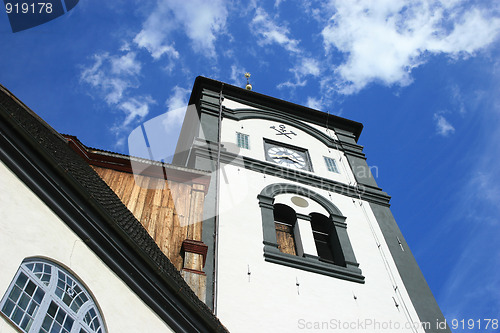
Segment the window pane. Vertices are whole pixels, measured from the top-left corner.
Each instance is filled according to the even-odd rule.
[[[25,316],[20,326],[22,326],[20,327],[26,331],[28,331],[31,326],[32,321],[33,321],[29,316]]]
[[[328,171],[335,172],[335,173],[339,173],[338,168],[334,159],[328,157],[324,157],[325,161],[325,162],[327,166]]]
[[[74,321],[71,317],[68,316],[66,319],[65,323],[64,324],[64,328],[68,331],[70,331],[73,325]]]
[[[55,315],[57,310],[57,306],[53,301],[49,307],[48,312],[47,312],[50,316],[55,317]]]
[[[329,262],[334,262],[334,257],[332,249],[331,239],[333,231],[333,226],[331,221],[325,216],[321,214],[317,213],[311,213],[311,226],[313,231],[313,235],[318,255],[322,259]]]
[[[24,294],[23,294],[20,299],[19,303],[18,304],[19,307],[24,310],[26,309],[30,299],[28,295]]]
[[[23,263],[19,270],[17,277],[9,288],[10,292],[4,296],[1,312],[16,325],[21,332],[32,332],[50,333],[55,332],[70,333],[75,324],[75,318],[81,307],[91,303],[86,314],[81,313],[77,332],[88,333],[92,332],[105,333],[101,325],[102,321],[99,313],[88,293],[79,282],[62,268],[44,260],[33,262]],[[46,306],[40,307],[46,296],[49,298]],[[57,275],[57,279],[50,279],[53,274]],[[59,299],[64,303],[59,303],[55,299]],[[72,317],[73,311],[75,315]]]
[[[57,318],[55,318],[58,323],[63,324],[63,323],[66,315],[60,308],[59,311],[56,317]]]
[[[13,315],[11,319],[17,324],[19,324],[22,318],[24,313],[23,312],[20,308],[16,307],[16,309],[14,311]]]
[[[17,302],[18,299],[21,294],[21,289],[19,287],[15,286],[14,287],[9,297],[12,301]]]
[[[50,328],[51,322],[52,324],[52,319],[47,315],[44,320],[42,325],[41,330],[42,332],[42,330],[47,332]]]
[[[39,304],[40,304],[43,298],[44,294],[44,293],[39,287],[35,294],[34,299],[34,301],[38,303]]]
[[[242,148],[249,149],[249,137],[248,135],[237,132],[237,141],[238,147]]]
[[[286,223],[292,226],[295,225],[296,219],[296,214],[295,210],[288,206],[283,204],[275,204],[274,207],[274,220],[277,221],[281,222]]]
[[[43,282],[47,287],[50,281],[51,271],[51,267],[48,263],[36,262],[38,263],[34,263],[26,264],[25,267],[27,268],[35,274],[39,280]]]
[[[91,328],[93,332],[100,332],[101,330],[101,324],[97,315],[97,313],[94,308],[91,308],[86,314],[84,318],[85,323]]]
[[[320,258],[325,260],[328,261],[333,262],[333,256],[328,242],[321,239],[319,239],[324,237],[322,237],[318,238],[315,234],[315,242],[317,251]]]
[[[14,304],[11,300],[7,300],[3,307],[2,312],[9,317],[10,317],[11,314],[13,309],[14,309]]]
[[[61,332],[61,326],[56,322],[55,324],[54,322],[51,330],[50,333],[57,333]]]
[[[39,304],[32,299],[32,295],[37,295],[40,300],[44,297],[44,292],[38,288],[36,284],[31,280],[29,279],[27,275],[21,272],[18,277],[1,311],[16,324],[20,328],[24,331],[28,331],[32,325],[34,316],[36,315]],[[20,285],[23,289],[19,289]]]
[[[30,296],[32,296],[35,289],[36,289],[36,285],[31,281],[29,281],[26,287],[25,292]]]
[[[24,289],[24,287],[28,278],[27,277],[25,274],[21,273],[18,278],[15,284],[22,289]]]
[[[43,268],[43,264],[41,263],[36,263],[34,267],[34,268],[33,272],[35,273],[42,272]]]
[[[34,317],[36,313],[36,309],[38,308],[38,304],[34,302],[30,302],[32,303],[30,304],[27,312],[30,316]]]
[[[53,302],[50,303],[49,309],[43,323],[40,331],[48,333],[58,332],[62,332],[69,333],[72,327],[74,322],[73,318],[69,317],[67,313]],[[51,315],[55,313],[55,316]]]

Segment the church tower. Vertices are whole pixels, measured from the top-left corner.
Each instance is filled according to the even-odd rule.
[[[377,185],[368,165],[362,147],[357,144],[363,124],[202,77],[197,77],[173,161],[177,165],[213,172],[205,201],[202,238],[208,249],[204,271],[206,275],[206,302],[230,332],[285,332],[327,330],[342,332],[449,332],[441,312],[390,210],[390,197]]]

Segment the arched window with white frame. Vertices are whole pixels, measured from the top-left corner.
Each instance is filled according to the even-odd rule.
[[[68,333],[106,333],[104,322],[96,304],[90,294],[78,279],[61,266],[49,260],[37,258],[24,260],[0,303],[0,312],[14,325],[23,332]]]

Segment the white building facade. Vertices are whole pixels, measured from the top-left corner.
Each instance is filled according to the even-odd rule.
[[[204,242],[210,246],[206,269],[208,282],[207,302],[231,332],[297,332],[318,330],[348,332],[450,332],[443,324],[444,318],[388,208],[390,197],[377,186],[357,141],[362,129],[362,124],[204,78],[198,77],[189,103],[196,106],[188,110],[173,163],[199,169],[213,171],[211,189],[205,202]]]

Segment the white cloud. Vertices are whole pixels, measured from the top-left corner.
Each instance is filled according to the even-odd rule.
[[[136,54],[125,46],[120,49],[125,54],[119,55],[110,55],[109,53],[95,54],[93,58],[94,63],[88,67],[83,69],[80,77],[82,82],[87,83],[99,93],[104,99],[108,105],[116,108],[124,113],[125,118],[115,124],[112,129],[117,134],[121,131],[126,130],[133,122],[142,120],[149,113],[150,105],[156,102],[149,96],[130,96],[128,90],[137,86],[137,81],[141,71],[142,65],[136,58]]]
[[[275,0],[274,7],[277,8],[280,6],[281,2],[285,1],[283,0]]]
[[[289,88],[294,89],[298,87],[302,87],[306,86],[307,82],[307,80],[297,80],[294,82],[293,83],[290,79],[289,81],[283,82],[277,85],[277,88],[280,89]]]
[[[258,43],[262,46],[267,45],[278,44],[286,49],[288,52],[299,53],[300,51],[298,47],[299,41],[289,37],[290,32],[286,27],[278,25],[272,19],[263,8],[257,7],[255,15],[250,24],[251,31],[259,37]]]
[[[146,48],[151,54],[153,58],[158,59],[165,54],[174,59],[179,58],[179,53],[175,48],[174,44],[170,42],[170,34],[175,30],[181,29],[188,37],[191,41],[192,45],[194,51],[210,57],[215,57],[215,43],[217,36],[225,31],[226,21],[228,15],[227,6],[224,0],[216,0],[208,2],[201,0],[192,0],[188,1],[177,0],[173,1],[158,1],[157,5],[145,22],[142,29],[134,38],[134,42],[140,47]]]
[[[192,41],[194,50],[200,53],[208,53],[211,57],[215,56],[215,41],[218,35],[224,31],[228,14],[225,1],[220,0],[216,0],[208,2],[203,0],[197,0],[195,1],[180,1],[176,2],[177,5],[174,11],[178,20],[183,22],[185,27],[185,31],[187,35]]]
[[[321,99],[314,98],[312,97],[308,97],[307,99],[306,106],[313,109],[320,110],[322,109],[322,103]]]
[[[98,92],[108,105],[123,112],[125,116],[114,125],[113,130],[117,135],[126,130],[135,122],[141,121],[149,114],[151,105],[156,101],[148,95],[135,93],[131,89],[140,87],[142,64],[137,57],[138,51],[142,48],[146,49],[155,61],[165,57],[169,58],[163,68],[168,72],[173,70],[175,62],[180,56],[172,40],[172,34],[180,30],[190,39],[193,50],[198,53],[211,57],[215,57],[215,43],[218,36],[225,32],[226,20],[228,15],[226,0],[217,0],[209,2],[198,0],[185,1],[175,0],[170,1],[158,0],[154,9],[143,23],[141,31],[136,34],[132,41],[123,43],[119,50],[114,53],[106,53],[96,54],[93,59],[93,63],[82,70],[81,75],[81,81],[89,85]],[[172,111],[168,113],[167,119],[179,123],[184,118],[174,110],[185,108],[188,91],[175,86],[173,96],[167,101],[167,105]]]
[[[462,170],[467,176],[462,183],[456,197],[452,200],[446,216],[440,223],[447,229],[441,232],[436,232],[437,235],[449,235],[451,229],[460,236],[460,240],[454,244],[457,256],[451,269],[447,274],[448,278],[443,284],[440,303],[448,318],[478,317],[487,313],[498,313],[500,309],[500,298],[497,291],[500,285],[500,251],[497,240],[497,236],[500,232],[500,210],[498,204],[500,200],[499,172],[497,166],[500,162],[497,154],[490,154],[495,149],[499,131],[492,133],[491,144],[486,143],[482,148],[485,153],[473,163],[472,170]],[[456,290],[468,290],[464,295]],[[486,261],[490,265],[481,265]]]
[[[123,96],[124,91],[129,88],[134,86],[133,77],[128,76],[131,74],[130,70],[124,70],[128,65],[123,66],[119,65],[121,57],[111,56],[107,53],[93,55],[94,61],[93,65],[83,69],[80,77],[82,81],[99,90],[108,104],[114,104],[119,103]],[[136,64],[135,66],[140,69],[140,64]]]
[[[176,142],[179,137],[187,107],[188,98],[190,90],[175,86],[172,90],[171,96],[166,100],[165,104],[167,108],[166,112],[144,122],[141,126],[144,129],[137,128],[131,132],[128,139],[130,152],[132,155],[141,156],[157,160],[162,160],[166,162],[170,162],[175,151]],[[143,130],[149,141],[149,149],[145,149],[143,138]],[[192,106],[194,109],[191,111],[196,112],[196,108]]]
[[[154,104],[154,100],[149,96],[141,96],[127,99],[119,104],[118,107],[120,109],[125,113],[126,117],[120,127],[124,128],[131,124],[135,120],[141,121],[147,116],[149,112],[149,108],[150,104]]]
[[[284,88],[291,88],[302,87],[307,84],[307,80],[305,79],[307,76],[318,77],[321,73],[320,63],[316,59],[305,57],[301,57],[295,65],[290,71],[294,74],[295,81],[293,83],[291,80],[281,83],[277,86],[279,89]]]
[[[470,186],[473,188],[481,195],[481,199],[485,199],[489,201],[493,206],[497,207],[498,202],[500,202],[500,186],[498,182],[498,175],[494,174],[499,172],[497,172],[478,171],[472,178],[471,181],[472,185]]]
[[[176,85],[173,89],[173,94],[167,99],[166,104],[168,111],[167,115],[179,109],[185,109],[188,103],[188,98],[190,91],[189,89],[182,88]],[[183,120],[183,115],[181,119],[176,115],[172,115],[170,118],[181,124]]]
[[[316,59],[308,58],[305,57],[301,59],[301,63],[300,65],[295,67],[295,72],[302,76],[311,75],[316,77],[319,76],[321,69],[320,71],[320,66],[319,61],[315,60]]]
[[[190,91],[189,89],[182,88],[178,86],[174,86],[172,95],[166,100],[167,111],[162,118],[161,122],[163,126],[163,130],[167,133],[173,132],[178,134],[182,125],[188,105],[188,98]]]
[[[464,98],[462,93],[458,85],[457,86],[456,84],[451,86],[451,103],[458,108],[459,113],[463,115],[464,114],[466,113],[466,110]]]
[[[231,75],[230,73],[231,84],[242,87],[246,85],[246,79],[244,75],[246,72],[244,68],[234,64],[231,67]]]
[[[177,59],[179,54],[172,43],[169,43],[168,36],[170,32],[174,29],[174,24],[169,18],[164,7],[159,5],[152,13],[144,23],[142,29],[135,37],[133,41],[140,47],[147,49],[154,59],[159,59],[165,54],[172,58]]]
[[[435,115],[434,113],[434,119],[436,123],[436,129],[438,134],[443,136],[447,136],[455,132],[455,128],[447,121],[445,117],[441,115],[436,113]]]
[[[325,50],[330,53],[334,49],[343,53],[346,57],[344,62],[334,69],[338,77],[337,84],[339,91],[346,94],[354,93],[364,88],[369,83],[378,81],[388,85],[406,86],[412,82],[410,74],[412,69],[424,63],[427,55],[443,53],[454,58],[470,56],[489,45],[497,38],[500,31],[500,18],[489,17],[486,9],[473,8],[463,9],[464,4],[458,1],[402,0],[384,0],[374,1],[368,0],[350,1],[332,0],[329,7],[334,13],[326,27],[322,31]]]
[[[121,74],[134,75],[138,74],[141,70],[141,63],[135,59],[136,55],[135,52],[129,52],[124,55],[120,57],[114,57],[110,59],[112,67],[111,69],[112,73],[117,74]]]

